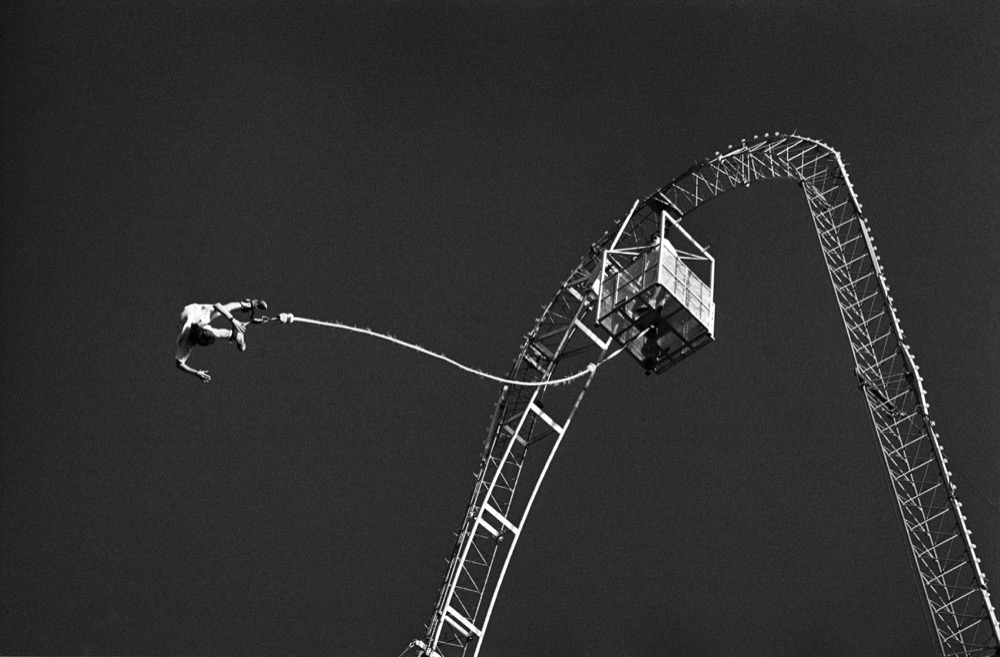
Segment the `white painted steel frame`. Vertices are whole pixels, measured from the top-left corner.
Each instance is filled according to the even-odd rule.
[[[700,205],[725,192],[758,180],[780,178],[797,181],[805,194],[853,354],[859,388],[864,394],[920,583],[936,643],[942,657],[961,655],[979,657],[995,656],[1000,646],[1000,629],[970,535],[927,404],[924,386],[903,334],[867,224],[838,152],[820,142],[797,135],[773,135],[743,143],[696,165],[633,207],[631,212],[593,246],[569,276],[526,337],[509,377],[525,381],[549,380],[561,363],[594,362],[610,345],[587,327],[597,297],[590,286],[610,244],[640,246],[661,229],[664,209],[679,223]],[[413,643],[422,654],[438,657],[478,654],[503,578],[533,502],[557,448],[592,379],[594,372],[584,380],[549,390],[504,386],[497,402],[470,502],[424,639]],[[529,451],[543,457],[544,467],[526,475],[532,491],[526,502],[514,496]],[[493,573],[494,561],[503,557],[501,572]],[[552,417],[567,417],[560,426]]]
[[[996,655],[1000,641],[1000,628],[975,551],[929,411],[924,384],[907,345],[865,217],[839,153],[819,141],[794,135],[774,135],[748,142],[695,166],[649,198],[672,208],[683,217],[721,193],[762,179],[783,178],[798,181],[804,192],[852,350],[860,388],[865,397],[925,600],[940,655]]]
[[[481,640],[493,611],[497,594],[528,514],[553,457],[593,377],[593,372],[581,381],[551,390],[540,388],[530,390],[505,385],[498,401],[469,507],[439,595],[437,606],[422,644],[424,654],[445,656],[479,652]],[[593,298],[586,294],[587,279],[574,272],[527,338],[509,377],[527,381],[548,380],[555,370],[555,364],[566,360],[595,362],[607,352],[610,342],[599,338],[582,320],[593,305]],[[530,447],[530,452],[544,458],[544,466],[525,482],[521,479],[521,470]],[[529,498],[519,504],[514,500],[518,482],[532,486]],[[502,559],[501,569],[494,573],[493,566],[497,559]]]

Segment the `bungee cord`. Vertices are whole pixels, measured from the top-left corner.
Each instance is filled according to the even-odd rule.
[[[304,323],[330,328],[358,333],[381,339],[444,361],[462,370],[480,377],[506,384],[528,387],[545,387],[565,384],[577,379],[595,373],[598,366],[602,365],[619,354],[624,348],[620,349],[598,363],[591,363],[584,369],[571,375],[557,379],[535,382],[514,380],[494,375],[463,364],[447,356],[435,352],[423,347],[380,332],[339,322],[333,322],[297,317],[290,313],[279,313],[278,318],[283,324]],[[267,318],[262,321],[270,320],[275,318]]]

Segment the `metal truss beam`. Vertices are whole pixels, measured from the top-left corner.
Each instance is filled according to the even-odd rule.
[[[865,398],[924,595],[940,655],[994,656],[1000,646],[1000,628],[966,523],[929,410],[924,385],[902,331],[870,230],[839,153],[819,141],[794,135],[765,135],[695,166],[653,194],[649,200],[670,202],[685,217],[716,195],[758,180],[784,178],[799,182],[806,199],[852,351],[859,383]]]
[[[1000,646],[1000,630],[978,559],[927,404],[924,386],[902,332],[869,228],[839,153],[819,141],[799,136],[777,134],[743,143],[698,164],[640,202],[590,249],[560,288],[525,339],[508,378],[534,382],[552,379],[558,365],[593,362],[607,352],[611,341],[595,333],[592,311],[597,300],[592,285],[603,254],[617,234],[623,247],[644,245],[659,228],[660,212],[665,210],[679,223],[700,206],[726,191],[764,179],[791,179],[803,190],[853,355],[858,382],[866,402],[924,598],[940,656],[995,657]],[[573,385],[548,388],[502,387],[487,435],[473,492],[424,639],[410,644],[429,657],[477,656],[504,576],[540,484],[595,373]]]

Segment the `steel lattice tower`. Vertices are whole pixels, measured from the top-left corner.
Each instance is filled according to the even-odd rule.
[[[940,443],[930,416],[923,383],[903,334],[862,208],[853,190],[839,153],[815,139],[778,134],[747,142],[696,165],[634,206],[631,212],[595,243],[567,278],[526,337],[508,378],[533,382],[550,380],[559,366],[577,367],[599,360],[615,346],[596,326],[594,313],[598,298],[593,284],[604,254],[619,234],[625,247],[645,244],[658,229],[663,211],[679,223],[704,203],[729,190],[766,179],[791,179],[803,189],[852,351],[858,387],[864,394],[941,656],[995,657],[1000,649],[1000,628]],[[474,488],[425,637],[411,644],[423,655],[442,657],[477,655],[508,565],[541,482],[594,375],[594,371],[573,385],[545,388],[504,386],[494,408]]]

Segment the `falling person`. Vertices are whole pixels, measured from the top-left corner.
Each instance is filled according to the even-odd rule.
[[[211,378],[206,370],[198,370],[188,365],[187,361],[195,346],[209,346],[221,338],[235,343],[241,352],[246,350],[245,332],[247,324],[234,318],[231,311],[250,312],[256,308],[267,309],[267,303],[261,300],[248,300],[222,304],[188,304],[183,310],[180,317],[180,329],[177,340],[176,365],[178,369],[196,376],[206,383],[210,382]],[[213,320],[222,315],[232,323],[232,329],[216,328],[210,325]]]

